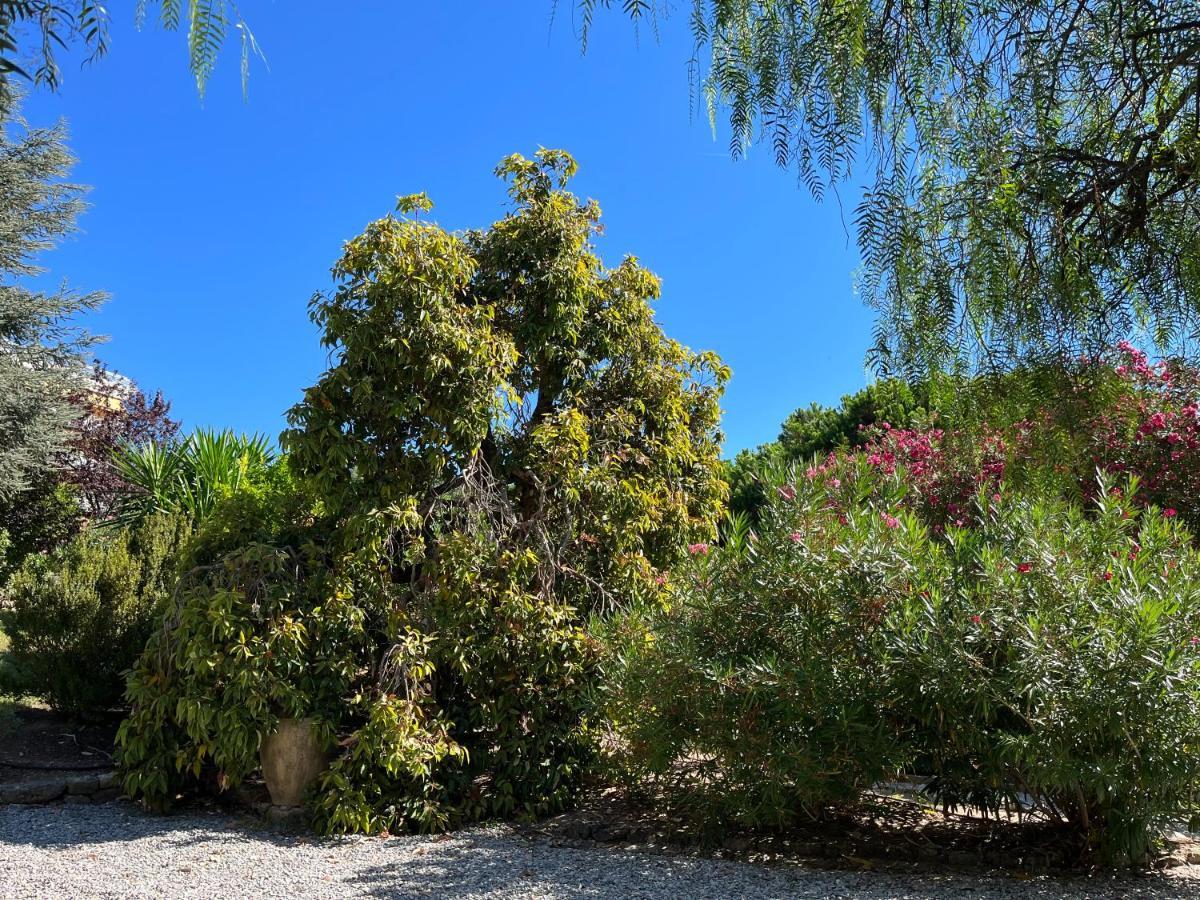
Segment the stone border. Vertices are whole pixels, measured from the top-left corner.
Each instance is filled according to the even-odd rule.
[[[41,804],[61,801],[68,804],[101,803],[117,799],[123,793],[114,770],[83,774],[59,774],[9,783],[0,782],[0,804]]]

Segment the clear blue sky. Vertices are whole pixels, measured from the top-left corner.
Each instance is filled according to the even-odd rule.
[[[691,45],[682,13],[664,24],[657,40],[645,27],[639,36],[618,12],[603,15],[583,56],[571,20],[572,0],[562,0],[551,30],[551,1],[411,3],[365,0],[341,4],[296,4],[247,0],[241,4],[270,63],[254,65],[247,102],[240,95],[238,50],[232,42],[202,104],[187,71],[183,35],[133,30],[131,4],[114,4],[110,56],[82,70],[65,60],[62,91],[27,97],[24,115],[38,125],[65,117],[79,164],[74,179],[93,186],[81,233],[45,259],[53,275],[82,289],[106,289],[113,299],[90,325],[111,337],[100,356],[148,390],[162,389],[186,427],[213,426],[278,434],[286,410],[326,364],[305,307],[313,291],[330,287],[329,269],[344,241],[393,207],[396,194],[426,190],[436,203],[434,218],[451,228],[486,225],[503,214],[504,188],[490,173],[503,154],[545,146],[569,149],[582,164],[574,189],[600,201],[608,230],[598,247],[608,263],[634,252],[664,280],[658,316],[667,332],[692,347],[717,349],[735,372],[724,402],[728,454],[773,438],[787,412],[811,401],[830,403],[862,385],[871,316],[852,292],[856,258],[851,221],[856,191],[842,191],[847,204],[815,203],[788,172],[776,169],[765,146],[740,163],[730,160],[724,132],[714,140],[705,116],[690,117],[686,63]],[[327,17],[297,15],[297,9],[336,10]]]

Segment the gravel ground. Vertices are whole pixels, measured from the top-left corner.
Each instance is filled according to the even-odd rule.
[[[192,812],[163,818],[144,814],[125,802],[91,805],[0,807],[0,898],[54,897],[293,898],[377,897],[548,898],[725,898],[729,897],[906,898],[1200,897],[1200,881],[1172,875],[1061,880],[957,875],[894,875],[760,866],[736,862],[638,854],[624,851],[570,849],[524,838],[503,827],[475,828],[449,836],[327,840],[277,833],[219,812]]]

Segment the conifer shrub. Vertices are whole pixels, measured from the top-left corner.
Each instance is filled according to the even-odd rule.
[[[58,551],[29,555],[5,586],[9,607],[0,613],[0,624],[11,640],[5,674],[8,690],[40,696],[54,708],[76,715],[97,715],[121,705],[125,672],[135,662],[173,585],[178,556],[190,533],[189,524],[175,516],[151,516],[135,527],[117,530],[93,529],[78,536]]]

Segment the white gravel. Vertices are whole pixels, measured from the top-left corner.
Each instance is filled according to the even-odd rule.
[[[403,897],[506,898],[726,898],[913,898],[1200,897],[1200,882],[1175,876],[1057,880],[951,875],[899,876],[868,872],[847,873],[651,855],[604,849],[582,850],[526,839],[503,827],[473,828],[449,836],[327,840],[277,833],[219,812],[192,812],[163,818],[145,814],[125,802],[93,805],[0,807],[0,898],[61,897],[280,898]]]

